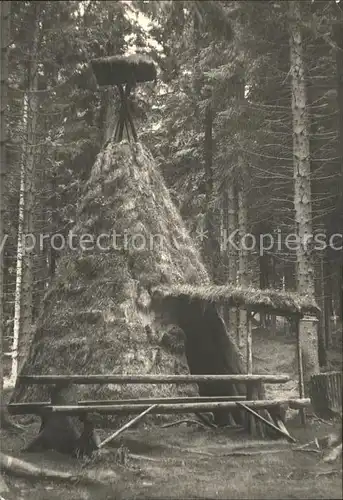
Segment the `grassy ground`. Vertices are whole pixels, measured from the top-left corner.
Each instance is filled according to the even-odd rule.
[[[127,450],[125,466],[118,463],[118,450],[110,447],[89,463],[67,458],[56,453],[32,454],[20,452],[24,444],[30,440],[37,430],[37,425],[30,425],[23,435],[17,436],[2,432],[2,450],[34,464],[75,473],[91,473],[96,476],[111,470],[113,475],[103,486],[61,485],[45,481],[33,482],[5,477],[12,493],[4,495],[5,500],[17,499],[28,500],[89,500],[94,498],[104,500],[159,499],[163,498],[182,499],[192,498],[235,499],[341,499],[342,495],[341,462],[327,464],[322,461],[322,453],[294,451],[291,445],[283,441],[251,440],[240,432],[230,429],[210,430],[182,425],[177,427],[165,428],[156,427],[142,428],[126,432],[121,443]],[[305,429],[294,421],[288,425],[290,432],[298,439],[299,444],[308,442],[315,437],[321,437],[338,429],[338,424],[328,424],[318,421],[309,422]]]

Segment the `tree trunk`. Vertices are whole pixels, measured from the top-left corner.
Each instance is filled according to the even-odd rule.
[[[294,182],[294,201],[296,229],[299,240],[297,247],[297,291],[302,295],[308,295],[314,298],[314,272],[313,267],[311,245],[306,238],[312,233],[311,184],[310,151],[309,142],[309,126],[307,104],[304,61],[303,54],[303,45],[301,29],[300,1],[289,1],[290,54],[292,85],[293,146]],[[318,341],[316,329],[307,330],[306,336],[301,334],[301,342],[304,359],[304,376],[307,383],[311,376],[319,371],[318,350]]]
[[[5,239],[4,220],[4,213],[5,209],[4,202],[4,182],[6,170],[6,153],[7,131],[6,111],[7,105],[8,66],[8,55],[10,19],[10,1],[4,1],[0,3],[0,32],[1,44],[0,49],[1,53],[0,78],[0,170],[0,407],[3,407],[3,383],[4,351],[3,347],[4,327],[4,316],[3,312],[4,308],[4,277],[3,260]],[[2,419],[0,420],[0,426],[1,428]]]
[[[324,252],[319,252],[316,261],[316,299],[319,306],[321,310],[318,327],[318,349],[319,363],[320,367],[325,367],[327,364],[326,339],[326,324],[325,305],[326,307],[325,298],[325,290],[324,261],[325,259]]]
[[[238,192],[238,224],[240,244],[239,247],[239,262],[238,277],[239,285],[246,288],[248,285],[247,262],[248,262],[247,255],[246,242],[245,237],[248,231],[247,224],[247,208],[246,183],[245,175],[244,177]],[[240,347],[244,347],[247,334],[247,311],[244,309],[240,309],[239,312],[238,343]],[[244,172],[245,168],[241,158],[240,165],[240,172]],[[245,350],[244,351],[244,355],[246,355]]]
[[[0,28],[1,44],[0,48],[1,54],[0,77],[0,106],[1,104],[0,129],[0,428],[13,430],[19,427],[11,423],[8,414],[4,398],[4,376],[3,369],[4,351],[3,347],[4,325],[3,317],[4,305],[3,299],[4,295],[4,283],[3,260],[4,249],[3,246],[6,243],[4,231],[4,183],[6,171],[6,153],[7,131],[6,109],[7,105],[8,66],[8,52],[9,40],[10,18],[10,2],[4,1],[0,3]],[[0,474],[0,479],[2,491],[5,492],[5,486]]]
[[[265,254],[259,256],[259,281],[260,287],[261,289],[265,289],[269,287],[269,256]],[[260,314],[260,323],[262,328],[266,328],[266,315],[265,313],[261,311]]]
[[[31,53],[32,61],[28,72],[29,86],[27,102],[28,104],[27,127],[27,140],[25,164],[25,196],[23,233],[26,235],[34,234],[33,217],[35,194],[35,169],[37,153],[36,135],[38,112],[38,47],[40,32],[40,26],[39,22],[40,12],[40,5],[35,3],[33,13],[35,26],[33,34]],[[32,263],[33,255],[33,251],[31,238],[27,238],[28,245],[23,248],[22,292],[21,301],[21,318],[22,324],[19,351],[19,355],[21,359],[25,359],[30,340],[32,324],[33,288],[33,268]],[[20,370],[19,363],[17,368]]]
[[[24,94],[23,103],[23,110],[22,127],[24,134],[22,147],[21,162],[20,184],[19,201],[18,224],[17,246],[16,267],[16,279],[15,296],[14,313],[13,332],[12,355],[12,361],[10,382],[11,386],[15,385],[18,372],[19,340],[21,333],[22,291],[23,269],[23,244],[24,226],[26,177],[26,143],[25,132],[27,129],[27,114],[28,104],[26,94]]]
[[[45,294],[49,277],[49,269],[48,265],[49,247],[48,243],[45,239],[41,244],[37,245],[34,263],[34,269],[33,280],[34,284],[33,291],[33,311],[32,318],[33,324],[39,318],[43,298]],[[37,223],[35,230],[37,239],[39,235],[45,233],[49,227],[49,214],[46,203],[42,203],[41,199],[41,195],[47,189],[50,172],[46,168],[44,163],[42,163],[42,150],[41,150],[40,158],[36,161],[42,166],[37,177],[37,184],[36,189],[38,194],[35,205],[35,215]]]
[[[337,5],[340,10],[340,21],[336,24],[334,33],[335,41],[337,46],[336,55],[337,92],[338,116],[339,116],[338,123],[339,140],[338,143],[338,154],[340,167],[338,170],[338,180],[337,184],[338,190],[338,197],[337,210],[335,215],[337,227],[337,232],[341,233],[343,225],[343,1],[340,0]],[[338,276],[340,300],[338,301],[339,307],[338,315],[343,324],[343,276],[342,257],[341,259],[341,271]]]
[[[271,284],[272,288],[277,289],[278,287],[277,273],[276,264],[275,254],[271,254],[271,281],[270,286]],[[275,313],[270,315],[270,320],[269,324],[270,332],[274,335],[276,335],[276,317]]]
[[[231,172],[231,175],[227,177],[223,184],[222,204],[223,218],[223,230],[222,241],[226,243],[230,235],[232,235],[237,228],[237,190],[236,190],[234,177]],[[237,265],[238,257],[236,248],[228,242],[223,249],[223,268],[224,270],[223,283],[236,286],[237,281]],[[237,338],[238,323],[237,308],[230,308],[228,311],[226,308],[224,316],[228,325],[229,331],[233,338]]]
[[[239,241],[238,279],[239,286],[247,287],[249,283],[248,276],[248,255],[247,246],[249,242],[246,238],[248,231],[248,205],[247,188],[248,174],[246,162],[241,152],[238,155],[238,167],[239,183],[237,196],[238,206],[238,219]],[[240,347],[244,347],[247,336],[248,324],[247,312],[243,309],[239,309],[239,321],[237,342]],[[239,77],[237,81],[236,95],[238,105],[244,102],[245,94],[245,81]],[[243,349],[244,359],[246,356],[246,349]]]
[[[203,247],[204,259],[207,265],[208,270],[213,280],[217,283],[218,279],[219,248],[218,235],[216,229],[216,219],[215,212],[212,206],[213,196],[213,120],[212,97],[207,106],[205,116],[204,158],[205,172],[206,199],[204,233]]]
[[[50,210],[51,214],[50,218],[51,222],[50,229],[50,236],[57,232],[58,228],[57,203],[57,198],[56,191],[57,189],[56,174],[54,171],[51,176],[50,185],[50,189],[52,194],[50,202]],[[53,279],[55,275],[56,269],[57,253],[52,245],[50,240],[49,245],[48,253],[49,269],[48,273],[49,275],[49,284],[51,285]]]
[[[332,339],[331,330],[332,330],[331,326],[332,306],[332,287],[333,281],[332,272],[332,268],[329,261],[327,255],[326,251],[326,257],[324,261],[324,305],[325,327],[325,348],[327,349],[331,347]]]
[[[211,103],[209,103],[206,108],[205,121],[204,125],[205,129],[204,144],[204,155],[206,199],[205,216],[205,231],[206,231],[203,243],[204,251],[204,257],[208,267],[209,272],[212,277],[214,276],[214,265],[211,244],[213,238],[212,213],[211,203],[213,187],[213,174],[212,170],[213,154],[213,139],[212,135],[213,129],[213,112]]]

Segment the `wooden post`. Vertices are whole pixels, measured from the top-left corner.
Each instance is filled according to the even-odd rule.
[[[247,309],[247,345],[246,343],[247,351],[247,374],[252,374],[252,330],[251,315],[251,311]]]
[[[256,420],[252,414],[248,413],[246,415],[246,422],[248,430],[251,435],[251,436],[256,437],[257,435],[257,431]],[[254,401],[258,400],[257,386],[255,382],[249,382],[251,383],[247,383],[247,400]]]
[[[246,312],[247,316],[247,321],[246,325],[247,329],[246,344],[247,368],[247,374],[252,374],[252,333],[251,312],[248,308]],[[252,436],[256,436],[256,421],[252,415],[248,413],[246,421],[249,431]],[[247,383],[247,400],[253,400],[257,399],[256,394],[256,385],[253,383]]]
[[[303,364],[302,355],[301,341],[300,336],[300,318],[296,318],[296,344],[297,350],[298,372],[298,381],[299,397],[300,399],[304,398],[305,391],[304,384]],[[305,409],[301,407],[300,412],[301,423],[304,425],[306,424],[306,416]]]
[[[259,400],[264,400],[265,398],[265,389],[262,383],[263,382],[257,382],[256,385],[256,399]],[[255,423],[257,423],[258,435],[263,438],[265,437],[265,430],[263,425],[261,421],[259,420]],[[259,414],[263,416],[264,414],[269,412],[267,410],[261,409],[263,410],[259,410]]]

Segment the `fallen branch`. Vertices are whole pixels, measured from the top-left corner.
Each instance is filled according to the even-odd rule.
[[[161,460],[161,458],[155,458],[147,456],[136,454],[130,453],[130,458],[138,460],[150,461],[155,462],[160,462]]]
[[[183,448],[175,446],[171,446],[167,448],[178,449],[183,452],[187,452],[187,453],[200,455],[213,457],[218,456],[214,454],[209,452],[194,450],[190,448]]]
[[[314,439],[316,440],[311,441],[300,446],[296,448],[293,448],[293,451],[300,451],[314,444],[315,444],[318,450],[320,449],[319,443],[317,438]]]
[[[340,444],[340,439],[339,435],[332,433],[330,434],[320,438],[315,438],[314,440],[304,444],[296,448],[293,448],[294,451],[300,451],[312,445],[315,445],[317,450],[322,450],[328,448],[330,448],[336,445]]]
[[[111,471],[90,471],[85,475],[75,475],[61,471],[59,471],[42,467],[38,467],[28,462],[12,457],[0,452],[0,469],[9,475],[19,477],[23,477],[32,479],[55,480],[53,481],[72,483],[89,483],[93,484],[100,483],[108,483],[108,481],[116,478],[115,472]]]
[[[285,432],[281,429],[272,423],[267,420],[249,407],[244,404],[245,403],[238,402],[235,404],[243,408],[249,413],[253,415],[258,419],[274,430],[279,434],[287,438],[289,441],[296,442],[296,439],[289,435],[288,431],[286,432]]]
[[[321,451],[317,449],[305,448],[294,448],[293,451],[300,452],[311,453],[315,453],[320,454],[321,452]]]
[[[0,452],[0,468],[5,472],[10,475],[22,477],[38,478],[62,481],[71,482],[77,482],[81,478],[76,476],[69,473],[54,470],[45,468],[41,468],[31,464],[31,463],[12,457]]]
[[[285,451],[285,447],[281,449],[261,450],[253,451],[249,452],[245,451],[236,451],[230,452],[220,455],[221,457],[236,456],[255,456],[269,454],[280,453]]]
[[[333,470],[320,472],[315,475],[316,478],[322,476],[327,476],[332,475],[341,474],[341,471],[337,469],[335,469]]]
[[[127,423],[99,444],[98,448],[100,449],[101,448],[117,437],[124,431],[139,421],[147,414],[159,405],[155,404],[154,404],[134,418]]]
[[[196,420],[190,419],[183,419],[168,423],[167,423],[161,426],[162,428],[166,428],[178,425],[184,423],[191,423],[196,424],[206,429],[208,428],[208,426]]]

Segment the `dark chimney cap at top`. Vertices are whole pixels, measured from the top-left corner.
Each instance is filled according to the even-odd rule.
[[[138,55],[122,56],[112,56],[92,60],[91,63],[92,68],[99,86],[123,85],[127,83],[132,85],[136,83],[150,81],[156,81],[157,77],[156,67],[153,61],[147,57],[139,54]]]

